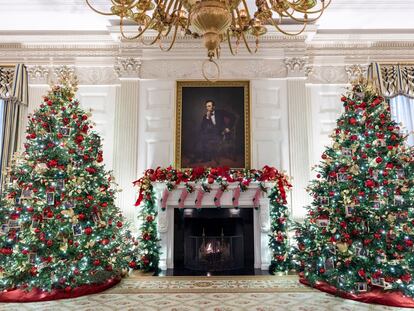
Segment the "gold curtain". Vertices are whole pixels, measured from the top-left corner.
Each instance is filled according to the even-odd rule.
[[[392,64],[372,63],[369,68],[368,75],[374,82],[384,97],[391,98],[400,95],[406,96],[410,98],[414,98],[414,64]]]
[[[6,67],[2,69],[0,65],[0,97],[4,102],[4,110],[3,117],[0,124],[3,128],[3,136],[0,142],[2,150],[0,161],[0,186],[4,185],[7,168],[10,166],[13,154],[17,151],[21,143],[23,135],[22,124],[27,114],[28,98],[28,76],[26,67],[22,64],[17,64],[14,68]]]

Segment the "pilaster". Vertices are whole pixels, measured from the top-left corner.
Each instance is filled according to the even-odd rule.
[[[123,191],[118,194],[117,203],[123,212],[124,216],[131,222],[131,230],[137,230],[136,208],[134,205],[136,197],[136,190],[133,186],[132,182],[137,179],[138,145],[138,114],[139,100],[140,74],[140,60],[133,58],[119,58],[114,68],[117,73],[120,80],[120,85],[117,91],[116,99],[114,140],[113,167],[116,182]]]
[[[302,57],[293,57],[291,58],[286,58],[285,61],[287,72],[287,88],[289,131],[289,143],[290,149],[289,153],[290,161],[290,174],[293,178],[293,189],[291,193],[291,201],[292,203],[291,212],[293,220],[302,220],[305,214],[304,206],[308,204],[310,200],[306,190],[309,181],[310,173],[310,168],[308,130],[308,125],[310,116],[308,116],[308,104],[309,100],[307,96],[306,85],[306,77],[311,68],[307,66],[307,59]]]

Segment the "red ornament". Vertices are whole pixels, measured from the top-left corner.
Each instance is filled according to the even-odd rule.
[[[382,162],[384,160],[380,157],[377,157],[375,161],[377,162],[375,163],[379,163],[378,164]]]
[[[366,274],[364,270],[364,268],[363,270],[362,268],[358,270],[358,274],[361,278],[365,278]]]
[[[93,265],[95,266],[99,266],[100,265],[100,261],[101,260],[97,259],[93,261]]]
[[[366,180],[365,182],[365,186],[369,188],[373,188],[375,186],[375,182],[374,181],[369,179],[370,180]]]
[[[81,212],[78,216],[78,218],[81,222],[82,221],[85,219],[85,215],[82,213]]]
[[[92,234],[93,231],[91,227],[87,227],[84,229],[84,233],[87,235],[88,235]]]
[[[118,228],[120,228],[124,225],[123,224],[121,221],[118,221],[116,225],[117,225]]]
[[[355,118],[351,117],[349,120],[349,124],[354,125],[358,122],[357,121]]]
[[[48,247],[51,247],[53,245],[53,241],[52,240],[48,240],[46,244],[47,244]]]
[[[32,267],[30,270],[30,274],[33,276],[36,276],[37,274],[37,268],[36,267]]]
[[[152,222],[154,219],[152,215],[148,215],[146,218],[147,223],[148,222]]]
[[[82,143],[84,139],[83,135],[77,135],[75,139],[75,142],[78,144]]]
[[[131,261],[128,263],[129,267],[133,269],[137,266],[135,261]]]

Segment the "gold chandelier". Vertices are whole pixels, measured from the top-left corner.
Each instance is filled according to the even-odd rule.
[[[237,54],[240,43],[244,44],[249,52],[253,53],[258,50],[259,38],[267,32],[267,26],[273,26],[281,33],[292,36],[301,34],[309,23],[316,21],[323,13],[332,0],[256,0],[256,10],[252,16],[249,11],[247,0],[111,0],[110,12],[102,12],[93,7],[89,0],[85,0],[89,7],[96,12],[103,15],[114,15],[120,17],[120,30],[122,37],[128,40],[135,40],[140,38],[144,44],[158,44],[162,50],[169,51],[173,46],[179,33],[196,38],[203,37],[204,45],[208,51],[208,61],[213,63],[218,67],[214,59],[219,58],[221,42],[227,41],[230,51],[233,55]],[[300,30],[292,33],[282,29],[284,21],[289,19],[302,25]],[[125,26],[131,22],[137,25],[137,34],[132,36],[125,33]],[[152,30],[155,34],[155,39],[148,43],[143,42],[143,33]],[[250,46],[247,36],[252,36],[256,39],[254,49]],[[172,39],[168,46],[164,47],[162,43],[169,35]]]

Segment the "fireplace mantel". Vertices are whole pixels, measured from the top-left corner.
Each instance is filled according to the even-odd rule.
[[[165,183],[155,183],[154,188],[156,195],[156,201],[158,213],[158,231],[160,240],[161,252],[159,266],[161,270],[171,269],[174,268],[174,208],[179,208],[179,199],[183,190],[185,185],[181,184],[171,191],[167,200],[167,207],[164,211],[161,206],[161,202],[162,194],[167,186]],[[254,269],[268,270],[270,263],[271,256],[269,246],[270,217],[269,212],[269,207],[270,203],[265,193],[261,191],[259,199],[259,208],[253,212],[254,238]],[[261,185],[257,182],[251,182],[246,191],[240,193],[238,208],[253,208],[253,199],[257,190]],[[213,201],[219,187],[218,183],[212,183],[210,192],[206,192],[203,197],[201,208],[207,208],[216,209]],[[221,208],[233,208],[233,190],[238,187],[237,183],[229,183],[228,190],[224,192],[221,198]],[[195,203],[197,191],[202,185],[198,183],[188,183],[194,186],[195,191],[187,196],[184,204],[184,208],[196,208]],[[271,182],[264,185],[269,189],[274,185]]]

